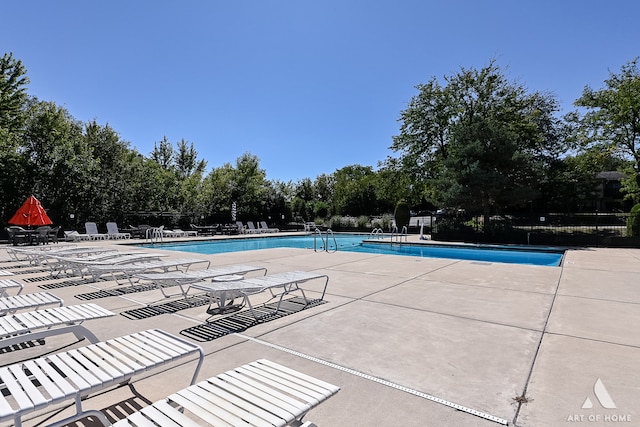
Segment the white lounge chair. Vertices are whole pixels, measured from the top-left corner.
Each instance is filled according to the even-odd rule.
[[[48,253],[55,253],[77,249],[76,244],[68,244],[61,246],[52,246],[32,247],[28,248],[22,247],[8,247],[7,251],[11,257],[17,261],[28,261],[33,264],[39,257]]]
[[[115,276],[116,274],[121,273],[125,275],[130,284],[133,284],[132,277],[134,274],[154,271],[155,270],[160,270],[164,272],[175,270],[187,271],[192,265],[200,263],[207,263],[207,269],[211,261],[197,258],[178,258],[167,260],[154,260],[150,259],[144,261],[127,263],[107,264],[102,263],[98,264],[87,263],[85,266],[91,276],[93,281],[97,281],[102,276],[109,273],[115,281],[119,283]]]
[[[254,234],[261,233],[261,230],[257,229],[252,221],[247,221],[247,227],[246,232],[250,234]]]
[[[179,287],[181,293],[186,299],[190,288],[189,284],[202,281],[202,280],[227,276],[243,275],[253,272],[263,271],[266,276],[267,268],[263,267],[248,265],[231,265],[184,272],[178,271],[158,273],[139,273],[133,274],[136,278],[154,283],[162,292],[165,297],[170,297],[179,294],[167,294],[164,289],[167,287]]]
[[[276,363],[261,359],[200,382],[167,397],[112,425],[115,427],[150,426],[165,427],[219,425],[312,426],[309,422],[303,424],[302,419],[309,411],[338,392],[339,387]]]
[[[99,341],[93,333],[81,325],[84,321],[114,316],[112,312],[92,303],[57,307],[40,310],[18,313],[0,317],[0,348],[29,341],[35,341],[46,337],[68,333],[73,333],[79,340],[85,338],[94,343]]]
[[[0,316],[2,316],[13,313],[19,310],[26,309],[36,309],[43,306],[56,304],[59,306],[63,306],[63,300],[60,298],[48,292],[35,292],[37,293],[24,294],[0,298]]]
[[[105,425],[110,424],[105,415],[97,410],[82,410],[82,398],[92,393],[120,384],[128,382],[134,375],[141,374],[191,356],[198,355],[199,359],[191,384],[194,384],[205,356],[202,348],[186,340],[158,329],[144,331],[55,354],[20,362],[0,368],[0,381],[3,385],[3,393],[0,393],[0,424],[11,420],[16,427],[21,426],[23,416],[58,403],[75,400],[76,414],[62,420],[56,421],[54,425],[61,426],[87,416],[94,416]]]
[[[219,304],[224,304],[226,299],[235,293],[243,297],[244,301],[249,307],[251,313],[257,321],[276,315],[285,296],[299,290],[306,304],[310,303],[309,302],[304,291],[299,285],[305,282],[316,279],[325,279],[325,281],[320,300],[324,299],[329,278],[326,274],[312,272],[298,271],[279,273],[229,282],[215,283],[217,282],[198,282],[190,284],[191,288],[206,292],[213,300],[218,301],[219,307],[224,308]],[[266,291],[267,290],[271,293],[272,298],[279,298],[275,309],[271,312],[264,314],[258,315],[251,303],[249,296]],[[273,292],[281,288],[279,292]]]
[[[88,235],[89,236],[91,240],[105,240],[108,238],[108,234],[100,233],[99,233],[96,222],[87,222],[85,223],[86,235]]]
[[[82,257],[77,257],[50,255],[56,262],[50,266],[53,277],[63,271],[69,270],[82,277],[87,273],[91,274],[91,271],[97,266],[111,266],[130,263],[138,261],[149,260],[157,260],[166,255],[158,253],[135,252],[131,253],[119,253],[116,251],[101,255]]]
[[[132,234],[128,233],[122,233],[119,231],[117,223],[113,222],[108,222],[106,223],[108,239],[130,239]]]
[[[179,228],[174,228],[172,232],[180,234],[180,237],[196,237],[198,233],[197,231],[193,230],[191,230],[185,231]]]
[[[80,234],[78,231],[74,230],[64,230],[63,232],[65,239],[65,241],[72,242],[82,241],[87,240],[91,240],[90,236],[86,234]]]
[[[23,284],[12,279],[0,279],[0,297],[4,297],[8,296],[7,290],[12,289],[17,289],[16,295],[19,295],[23,289],[24,285]]]
[[[261,221],[260,224],[262,232],[271,233],[275,232],[279,232],[279,229],[277,228],[270,228],[265,221]]]

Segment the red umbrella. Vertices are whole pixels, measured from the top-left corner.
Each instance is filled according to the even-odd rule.
[[[13,217],[9,220],[9,224],[24,226],[40,226],[53,224],[41,204],[34,196],[30,196],[16,212]]]

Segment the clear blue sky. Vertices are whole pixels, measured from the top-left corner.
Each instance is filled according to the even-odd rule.
[[[618,72],[622,65],[640,55],[640,2],[633,0],[598,1],[592,0],[469,0],[465,1],[397,0],[197,0],[170,1],[162,0],[23,0],[3,3],[0,30],[0,49],[23,61],[30,79],[29,94],[64,107],[77,119],[111,125],[129,145],[147,156],[164,135],[173,143],[183,139],[194,144],[200,158],[207,160],[209,169],[234,162],[246,151],[257,156],[269,179],[287,181],[314,177],[354,164],[375,167],[390,154],[391,137],[399,132],[398,116],[416,92],[415,85],[456,73],[461,68],[483,68],[494,58],[510,79],[523,84],[530,90],[554,93],[567,113],[585,85],[600,89],[611,71]]]

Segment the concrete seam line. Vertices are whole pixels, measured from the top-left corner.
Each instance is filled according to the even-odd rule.
[[[349,368],[330,362],[287,348],[252,337],[237,333],[233,334],[247,340],[279,350],[344,372],[405,392],[446,406],[451,408],[495,422],[504,425],[508,425],[508,421],[498,417],[439,398],[389,381]]]

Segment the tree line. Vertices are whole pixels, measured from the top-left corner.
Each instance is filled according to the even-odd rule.
[[[200,158],[193,142],[157,140],[151,153],[142,154],[107,124],[78,121],[54,102],[42,101],[26,92],[29,81],[24,63],[7,52],[0,60],[0,201],[0,222],[3,226],[25,198],[32,194],[38,197],[55,223],[68,228],[80,228],[85,221],[131,223],[207,224],[231,222],[231,203],[236,203],[238,220],[264,220],[275,223],[326,218],[334,215],[369,216],[390,213],[401,199],[416,211],[446,207],[486,216],[517,210],[571,212],[593,209],[598,190],[597,172],[616,170],[624,173],[622,188],[626,201],[611,208],[626,209],[638,202],[640,174],[640,76],[636,59],[626,63],[618,73],[611,73],[601,89],[585,88],[574,104],[577,109],[561,117],[558,103],[552,94],[528,91],[521,83],[510,81],[494,60],[481,69],[469,68],[416,86],[417,93],[399,115],[399,132],[390,143],[392,154],[374,166],[354,164],[314,178],[304,177],[295,182],[270,181],[257,156],[247,153],[207,172],[207,160]]]

